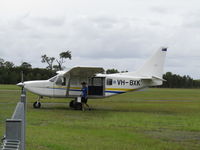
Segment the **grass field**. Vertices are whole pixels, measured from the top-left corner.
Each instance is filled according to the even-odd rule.
[[[145,91],[129,93],[104,99],[94,100],[89,100],[89,103],[93,109],[92,111],[85,111],[85,112],[70,110],[68,106],[69,99],[44,99],[41,109],[32,109],[32,104],[36,99],[38,97],[30,93],[27,96],[28,103],[27,122],[27,150],[200,150],[200,89],[159,89],[155,88]],[[20,92],[18,87],[10,85],[0,85],[0,136],[4,134],[5,119],[10,118],[15,106],[19,99]]]

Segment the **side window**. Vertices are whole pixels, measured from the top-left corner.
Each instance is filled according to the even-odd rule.
[[[112,79],[107,79],[107,85],[112,85]]]
[[[58,85],[63,85],[63,87],[66,83],[66,78],[61,76],[55,76],[49,79],[50,82],[54,82]]]
[[[58,77],[56,81],[57,86],[58,85],[62,85],[62,81],[63,81],[62,77]]]
[[[65,86],[66,82],[66,77],[63,77],[62,85]]]

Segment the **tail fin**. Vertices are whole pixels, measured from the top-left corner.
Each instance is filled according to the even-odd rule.
[[[162,79],[163,72],[164,68],[164,64],[167,50],[168,49],[164,47],[160,49],[143,65],[139,70],[138,70],[135,72],[131,72],[127,73],[128,75],[143,76],[154,77]]]

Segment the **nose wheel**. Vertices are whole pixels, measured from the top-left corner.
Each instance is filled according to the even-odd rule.
[[[33,107],[36,108],[40,108],[41,106],[41,102],[36,101],[36,102],[33,103]]]
[[[33,108],[37,108],[36,109],[41,107],[41,103],[40,100],[42,97],[43,96],[39,96],[37,101],[33,103]]]

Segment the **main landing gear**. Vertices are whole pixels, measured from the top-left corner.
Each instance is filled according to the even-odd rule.
[[[73,100],[69,103],[69,107],[75,110],[82,110],[82,103],[78,101],[78,98],[75,98],[77,99]]]
[[[40,96],[39,96],[37,101],[33,103],[33,107],[36,108],[36,109],[41,107],[41,104],[40,99],[44,97]]]

